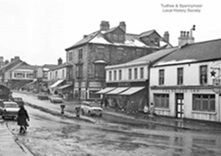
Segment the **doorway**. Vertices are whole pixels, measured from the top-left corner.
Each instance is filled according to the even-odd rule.
[[[175,100],[176,106],[176,118],[184,118],[184,97],[183,93],[177,93],[175,96],[176,100],[175,98],[176,102]]]

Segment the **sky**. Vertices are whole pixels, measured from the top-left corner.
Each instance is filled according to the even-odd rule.
[[[220,5],[221,1],[217,0],[131,0],[0,0],[0,56],[4,56],[4,60],[9,60],[15,56],[19,56],[24,61],[32,65],[57,64],[57,60],[61,57],[65,63],[66,59],[66,53],[65,49],[73,45],[84,37],[83,35],[99,30],[101,21],[108,21],[111,27],[118,26],[121,21],[126,22],[126,33],[139,34],[145,31],[155,29],[162,37],[165,31],[168,31],[170,35],[170,42],[173,46],[177,46],[178,42],[178,38],[180,35],[180,31],[189,31],[196,24],[196,30],[192,32],[196,42],[211,40],[221,38],[221,22],[219,17],[221,13]]]

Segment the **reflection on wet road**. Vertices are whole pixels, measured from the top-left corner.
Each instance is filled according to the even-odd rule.
[[[13,132],[18,137],[19,141],[23,143],[36,155],[55,155],[64,156],[77,155],[84,156],[88,155],[95,156],[114,156],[112,155],[122,156],[126,155],[131,156],[135,156],[150,155],[154,156],[158,155],[173,156],[202,156],[206,155],[217,156],[221,155],[221,140],[220,136],[209,134],[207,135],[189,131],[185,132],[165,131],[145,129],[143,128],[137,128],[114,123],[110,123],[98,125],[75,121],[55,116],[27,107],[31,117],[30,128],[29,126],[28,133],[24,136],[18,135],[18,129],[16,122],[8,121]]]

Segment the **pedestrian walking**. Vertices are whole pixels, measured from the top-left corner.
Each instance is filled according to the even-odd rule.
[[[148,106],[145,104],[144,109],[143,107],[144,119],[148,118],[149,110]]]
[[[18,112],[18,115],[17,122],[20,127],[20,129],[19,133],[25,133],[27,129],[28,125],[29,127],[28,121],[30,121],[28,113],[24,106],[25,105],[21,105],[19,106],[20,108]]]

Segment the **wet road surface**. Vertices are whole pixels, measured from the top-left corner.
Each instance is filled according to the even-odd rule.
[[[139,127],[116,123],[105,122],[99,122],[95,124],[74,120],[52,115],[26,106],[31,118],[30,125],[28,132],[24,135],[19,135],[17,123],[13,121],[4,121],[20,143],[24,144],[35,156],[70,156],[74,155],[81,156],[114,156],[112,155],[121,156],[142,156],[146,155],[151,156],[221,156],[221,135],[219,134],[204,133],[192,131],[181,131],[181,132],[168,129],[167,130],[159,129],[154,129],[154,124],[151,128],[145,127]],[[39,102],[33,99],[32,102]]]

